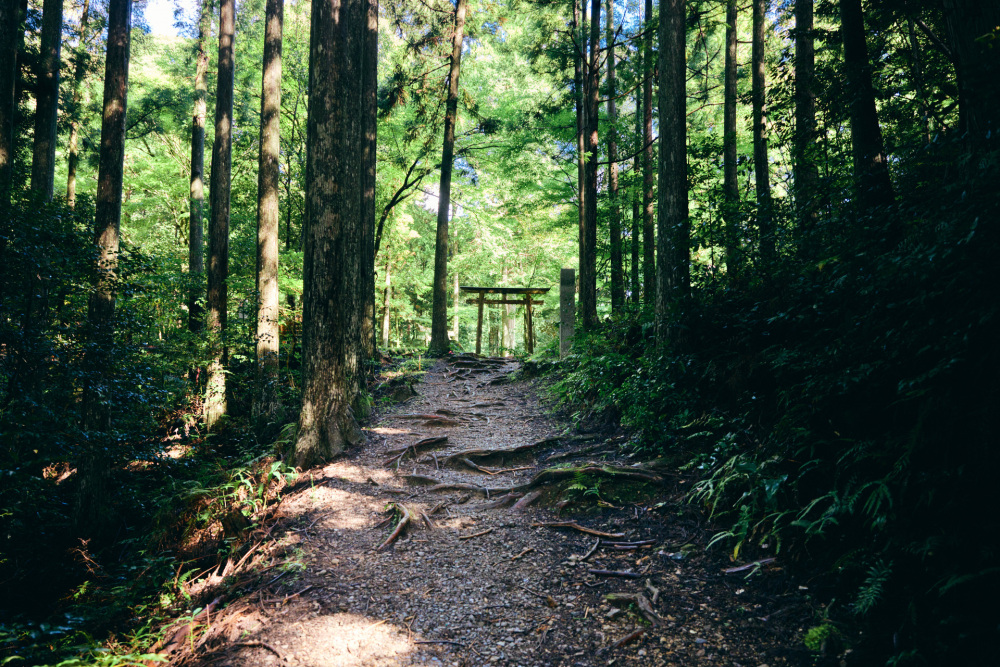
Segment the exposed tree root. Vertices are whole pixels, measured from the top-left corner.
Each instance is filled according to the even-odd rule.
[[[534,449],[559,442],[560,438],[555,437],[544,439],[536,442],[502,449],[470,449],[457,452],[438,458],[438,462],[446,465],[455,461],[462,462],[463,459],[478,460],[521,455]],[[433,462],[426,458],[420,460],[421,464]]]
[[[629,479],[657,483],[662,483],[665,479],[658,474],[635,468],[590,463],[582,466],[559,468],[548,468],[540,472],[529,482],[523,485],[513,487],[513,490],[521,491],[530,489],[543,484],[555,482],[582,475],[605,477],[616,479]]]
[[[383,543],[377,547],[376,551],[382,551],[395,541],[412,521],[413,513],[408,507],[400,503],[391,503],[391,505],[401,512],[401,517],[393,531]]]
[[[538,499],[542,494],[542,490],[535,490],[530,492],[517,501],[512,507],[512,511],[518,512],[526,508]]]
[[[415,443],[406,447],[387,452],[389,458],[384,461],[384,465],[398,464],[405,457],[407,453],[412,453],[414,459],[421,449],[428,449],[447,442],[447,436],[436,436],[422,439]]]

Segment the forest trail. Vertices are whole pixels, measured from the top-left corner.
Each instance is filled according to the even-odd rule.
[[[546,463],[595,461],[618,447],[601,435],[565,435],[567,427],[544,414],[534,381],[511,381],[519,362],[460,357],[434,363],[411,398],[380,417],[368,428],[368,443],[327,466],[311,470],[282,501],[272,535],[271,563],[283,563],[209,620],[209,629],[174,655],[173,665],[294,665],[334,667],[400,665],[717,665],[748,666],[807,663],[808,658],[791,624],[768,620],[773,612],[801,618],[799,595],[784,597],[753,589],[761,578],[745,582],[743,573],[723,573],[721,564],[686,546],[704,542],[699,516],[687,506],[646,500],[557,515],[551,485],[538,506],[511,506],[516,500],[537,497],[529,488],[514,494],[488,490],[528,483]],[[380,549],[393,532],[386,506],[400,503],[413,518],[398,539]],[[676,498],[682,478],[665,479],[657,497]],[[616,536],[604,539],[573,528],[538,525],[560,521]],[[517,454],[490,457],[483,451],[537,444]],[[783,579],[776,567],[763,580]],[[614,604],[605,598],[614,593],[625,595]],[[591,570],[629,574],[609,577]]]

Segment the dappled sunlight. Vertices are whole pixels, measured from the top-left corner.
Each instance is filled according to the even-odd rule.
[[[393,485],[398,481],[390,469],[376,469],[363,467],[349,461],[338,461],[323,468],[323,473],[328,477],[334,477],[349,482],[370,484],[374,482],[380,485]]]
[[[294,650],[298,663],[314,666],[346,667],[356,665],[385,665],[400,664],[400,659],[414,650],[412,634],[405,628],[354,613],[336,613],[329,615],[322,615],[295,623],[293,632],[288,632],[283,628],[278,637],[288,637],[286,644]],[[297,637],[308,636],[309,642],[299,643]]]
[[[408,429],[381,427],[374,427],[366,430],[381,435],[407,435],[412,434],[412,431]]]
[[[382,509],[384,502],[375,498],[330,487],[322,487],[310,492],[313,501],[332,509],[319,520],[319,525],[329,529],[363,529],[369,527],[369,517]]]

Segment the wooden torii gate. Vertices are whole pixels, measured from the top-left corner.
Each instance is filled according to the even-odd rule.
[[[459,286],[463,292],[478,294],[476,299],[467,299],[466,303],[470,305],[478,305],[478,313],[476,343],[476,354],[481,354],[481,345],[484,305],[523,305],[526,309],[526,327],[525,344],[528,354],[534,354],[534,340],[532,314],[532,305],[543,305],[544,301],[531,299],[532,295],[539,295],[548,292],[550,288],[479,287],[469,286]],[[486,300],[486,294],[499,294],[502,298]],[[521,299],[509,298],[520,295]]]

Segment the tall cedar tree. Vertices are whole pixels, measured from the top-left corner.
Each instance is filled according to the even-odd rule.
[[[429,352],[436,354],[446,354],[449,349],[447,318],[448,288],[447,274],[448,256],[448,234],[452,175],[454,158],[455,128],[457,117],[458,91],[467,0],[458,0],[455,12],[447,96],[438,207],[434,273],[431,337]]]
[[[599,0],[591,0],[591,11],[588,63],[586,68],[585,105],[586,110],[585,147],[587,154],[584,184],[584,222],[579,245],[579,308],[581,323],[584,327],[596,326],[597,320],[596,287],[597,196],[599,149],[598,124],[600,69],[599,63],[600,43],[600,20],[601,4]]]
[[[54,194],[54,175],[57,140],[57,121],[59,98],[59,84],[63,15],[63,0],[44,0],[40,49],[35,87],[36,95],[35,127],[33,149],[31,180],[31,191],[41,194],[44,201],[50,201]]]
[[[227,411],[225,366],[226,362],[226,336],[229,257],[229,241],[234,65],[235,0],[220,0],[219,42],[215,120],[215,129],[210,180],[210,208],[208,277],[207,288],[208,328],[212,337],[212,357],[209,363],[205,405],[205,423],[210,430]]]
[[[813,28],[814,24],[813,0],[796,0],[795,9],[796,28],[795,33],[795,119],[794,152],[794,194],[799,232],[808,232],[814,227],[817,217],[817,205],[819,179],[814,150],[818,137],[816,122],[815,61]]]
[[[20,22],[19,0],[0,0],[0,208],[6,208],[10,200],[14,147],[14,117],[16,108],[14,102],[17,55],[17,46],[16,33],[20,31]]]
[[[841,0],[840,4],[845,67],[850,98],[851,138],[854,169],[855,194],[862,209],[869,210],[873,208],[889,206],[894,199],[888,168],[888,163],[881,130],[878,121],[872,77],[872,69],[868,56],[861,0]]]
[[[617,312],[624,306],[625,292],[622,247],[621,217],[619,197],[619,179],[617,157],[617,132],[616,84],[613,12],[613,0],[608,0],[606,11],[607,71],[608,139],[609,181],[608,190],[611,207],[609,224],[610,242],[611,282],[611,294],[612,310]]]
[[[303,399],[293,463],[304,468],[338,455],[349,445],[360,443],[364,437],[353,416],[352,378],[358,375],[360,313],[363,307],[358,295],[361,264],[358,250],[364,225],[362,217],[366,165],[357,156],[365,156],[365,87],[375,83],[362,73],[371,43],[367,0],[312,0],[307,137],[306,219],[304,228],[303,361]]]
[[[943,0],[946,24],[952,53],[955,57],[959,89],[960,125],[967,138],[971,152],[976,154],[1000,148],[1000,85],[1000,58],[997,51],[1000,40],[1000,3],[983,0]]]
[[[258,180],[256,289],[258,297],[256,331],[256,394],[252,412],[260,418],[270,418],[276,415],[280,407],[277,393],[279,340],[279,288],[278,284],[279,186],[282,34],[283,30],[283,0],[267,0],[265,12],[265,29],[262,70],[261,117]]]
[[[685,0],[662,0],[660,7],[659,40],[659,183],[657,252],[659,256],[656,295],[657,336],[661,342],[675,339],[679,328],[677,320],[681,311],[680,305],[689,292],[690,234],[688,207],[686,146],[686,103]]]
[[[724,67],[724,152],[723,189],[725,199],[723,209],[725,225],[727,275],[733,284],[738,284],[743,268],[741,245],[739,199],[739,187],[737,179],[738,142],[737,113],[737,70],[738,44],[737,23],[738,13],[736,0],[726,0],[726,49]]]
[[[653,158],[652,109],[652,98],[654,71],[653,57],[652,0],[645,0],[644,23],[645,37],[643,41],[643,143],[644,147],[643,158],[643,302],[651,305],[655,303],[656,283],[654,225],[654,181]]]
[[[211,28],[212,0],[202,0],[199,14],[195,78],[195,98],[192,120],[191,147],[191,172],[189,188],[189,236],[188,240],[190,285],[188,299],[188,329],[196,333],[204,327],[204,315],[202,301],[204,294],[203,276],[204,272],[204,243],[203,234],[205,130],[207,113],[207,87],[208,55],[207,44]]]
[[[367,43],[363,65],[364,87],[364,106],[362,119],[365,124],[363,130],[365,142],[362,157],[365,169],[364,176],[362,208],[362,224],[361,278],[359,284],[364,305],[361,324],[361,354],[366,363],[376,357],[375,294],[375,261],[376,169],[377,141],[377,71],[378,49],[378,0],[367,0]],[[356,408],[364,408],[367,404],[358,401]]]
[[[585,73],[586,69],[585,61],[587,40],[584,22],[581,18],[584,0],[573,0],[573,12],[572,23],[574,47],[574,97],[576,113],[577,175],[578,211],[578,244],[581,244],[585,226],[585,184],[586,156],[585,131],[587,126],[585,101],[586,93]]]
[[[90,344],[87,351],[87,363],[90,379],[84,395],[84,428],[92,432],[80,463],[76,519],[79,526],[97,526],[107,518],[104,509],[107,491],[107,477],[110,471],[110,433],[102,437],[99,433],[109,431],[111,424],[111,392],[107,386],[113,359],[114,324],[122,200],[131,27],[131,0],[110,0],[108,7],[108,27],[101,136],[95,214],[95,243],[98,249],[94,290],[89,303]]]
[[[640,294],[640,245],[639,241],[642,231],[642,209],[643,185],[639,178],[641,171],[642,151],[636,150],[633,157],[632,218],[631,236],[630,287],[631,292],[630,299],[634,304],[638,303]],[[638,86],[635,92],[635,143],[637,147],[642,146],[643,134],[642,89]],[[636,56],[638,61],[637,72],[643,72],[642,57],[642,51],[639,47]]]
[[[755,187],[757,206],[757,227],[759,238],[759,255],[765,273],[773,267],[775,248],[774,220],[769,178],[770,170],[768,151],[766,125],[766,85],[765,52],[767,32],[766,11],[770,0],[754,0],[753,7],[752,66],[752,102]]]
[[[71,96],[71,106],[69,110],[70,120],[70,132],[68,144],[67,203],[70,208],[75,208],[76,190],[76,175],[79,159],[78,145],[81,120],[82,88],[87,72],[89,60],[88,42],[89,38],[89,0],[83,0],[79,27],[78,42],[74,58],[74,77]]]

